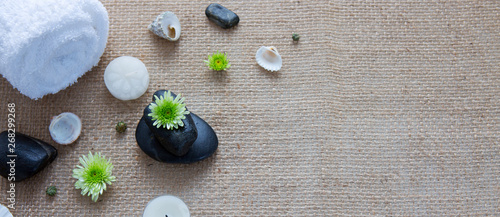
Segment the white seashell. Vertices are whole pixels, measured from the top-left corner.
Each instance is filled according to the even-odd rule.
[[[147,28],[155,34],[161,37],[171,41],[176,41],[179,39],[181,32],[181,26],[179,20],[175,14],[169,11],[167,11],[157,16],[156,20],[151,23]]]
[[[0,217],[13,217],[13,216],[8,209],[8,208],[0,204]]]
[[[58,143],[65,145],[73,143],[80,135],[82,126],[80,118],[75,114],[68,112],[59,114],[58,116],[53,117],[51,123],[49,127],[50,134],[53,140]]]
[[[257,51],[256,56],[256,60],[259,65],[265,69],[269,71],[277,71],[281,69],[282,65],[282,59],[276,48],[272,46],[268,47],[263,46]]]
[[[115,59],[109,63],[105,70],[104,75],[104,81],[106,86],[112,95],[116,98],[122,100],[131,100],[136,99],[143,95],[147,90],[149,83],[149,74],[147,69],[144,63],[138,59],[134,57],[128,56],[123,56]]]

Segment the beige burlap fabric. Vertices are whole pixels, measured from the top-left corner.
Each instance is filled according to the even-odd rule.
[[[110,15],[110,31],[107,48],[98,66],[79,79],[78,83],[56,94],[34,101],[20,94],[4,78],[0,79],[0,129],[6,130],[7,102],[15,102],[17,130],[53,144],[59,151],[59,158],[37,175],[16,185],[16,216],[141,216],[146,203],[158,195],[171,194],[182,198],[190,208],[192,216],[441,216],[454,215],[475,216],[500,216],[500,1],[313,1],[223,1],[219,3],[239,14],[241,21],[236,28],[224,30],[209,21],[203,13],[209,1],[102,0]],[[174,165],[157,162],[143,153],[135,142],[135,127],[153,92],[158,89],[169,89],[186,97],[187,107],[212,125],[220,140],[218,152],[208,160],[188,165]],[[124,54],[141,58],[149,69],[151,82],[147,93],[137,100],[124,102],[116,99],[108,92],[103,81],[104,69],[111,60]],[[75,189],[71,171],[78,162],[78,157],[91,151],[100,152],[113,159],[117,180],[96,204]],[[67,146],[58,145],[51,140],[48,129],[51,117],[67,110],[78,115],[83,119],[83,132],[77,143]],[[151,34],[145,27],[164,10],[173,11],[180,19],[183,31],[179,41],[172,43]],[[283,67],[277,74],[264,71],[255,61],[255,53],[261,45],[276,46],[283,57]],[[232,67],[226,72],[213,72],[204,65],[203,60],[217,50],[228,53]],[[8,181],[0,178],[0,202],[6,205]],[[121,136],[112,128],[122,119],[131,127]],[[57,196],[50,198],[43,192],[51,184],[59,188]],[[299,43],[293,43],[290,36],[295,31],[302,36]]]

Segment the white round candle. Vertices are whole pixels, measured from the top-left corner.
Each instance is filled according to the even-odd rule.
[[[144,210],[143,217],[190,217],[189,209],[185,203],[180,199],[174,196],[168,195],[164,195],[153,199],[149,202]]]
[[[105,84],[108,89],[113,96],[121,100],[132,100],[138,98],[145,93],[148,87],[149,83],[149,75],[146,67],[143,62],[138,59],[134,57],[128,56],[123,56],[115,59],[109,63],[105,70],[104,74],[104,78]]]

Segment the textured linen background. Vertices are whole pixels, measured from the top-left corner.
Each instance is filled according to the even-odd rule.
[[[110,16],[110,32],[106,50],[98,66],[79,79],[78,83],[56,94],[34,101],[18,93],[4,78],[0,78],[0,130],[7,130],[7,102],[16,102],[16,130],[46,141],[58,148],[59,156],[52,164],[35,176],[16,185],[16,216],[140,216],[148,201],[162,194],[176,195],[185,201],[193,216],[389,216],[500,215],[500,1],[297,1],[219,1],[242,19],[236,28],[224,30],[207,20],[204,11],[210,1],[137,0],[133,1],[102,0]],[[179,165],[160,163],[148,157],[136,145],[134,132],[143,110],[156,89],[169,89],[186,97],[187,107],[211,124],[219,137],[219,149],[213,157],[195,164]],[[122,55],[137,56],[147,65],[151,81],[148,92],[137,100],[124,102],[116,99],[108,92],[103,81],[104,69],[111,60]],[[117,180],[95,203],[75,189],[71,175],[79,157],[90,150],[103,153],[113,161]],[[83,122],[83,132],[76,144],[61,146],[51,140],[48,129],[51,117],[67,110],[79,115]],[[150,33],[145,27],[165,9],[174,12],[182,22],[181,40],[172,43]],[[256,64],[254,54],[261,45],[277,47],[283,58],[283,68],[277,73],[267,72]],[[227,72],[212,72],[202,62],[216,50],[227,52],[232,66]],[[7,180],[0,178],[0,203],[7,204]],[[130,127],[124,135],[116,134],[114,124],[123,119]],[[52,198],[44,194],[48,185],[58,186],[58,195]],[[294,44],[291,39],[292,32],[301,33],[300,43]]]

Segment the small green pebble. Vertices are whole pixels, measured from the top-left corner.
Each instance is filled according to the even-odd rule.
[[[118,122],[115,128],[118,133],[122,133],[126,131],[125,130],[127,129],[127,124],[122,121]]]
[[[300,35],[296,33],[293,33],[292,36],[293,41],[299,41],[300,37]]]
[[[57,188],[54,186],[49,186],[46,191],[46,194],[49,196],[54,196],[57,192]]]

